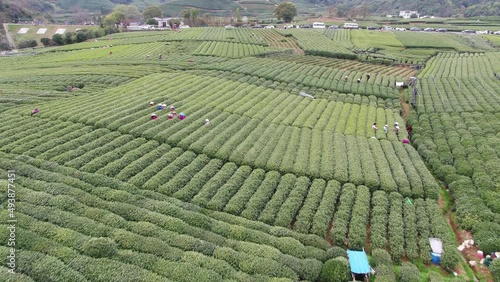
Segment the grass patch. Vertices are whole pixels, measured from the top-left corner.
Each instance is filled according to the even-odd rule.
[[[365,49],[374,48],[385,50],[390,49],[397,50],[401,50],[405,47],[398,39],[394,33],[390,32],[385,32],[366,30],[352,30],[351,35],[351,41],[356,47]]]

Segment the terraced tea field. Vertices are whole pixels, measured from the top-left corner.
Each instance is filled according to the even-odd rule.
[[[346,250],[366,250],[377,273],[371,278],[377,281],[399,281],[408,265],[419,271],[421,282],[437,276],[442,281],[470,281],[475,276],[488,282],[488,273],[475,272],[461,259],[456,236],[443,213],[443,197],[450,197],[459,228],[472,231],[481,250],[499,248],[498,164],[500,81],[493,76],[500,64],[498,53],[440,53],[429,60],[422,71],[406,66],[371,64],[355,52],[350,31],[270,30],[194,28],[175,32],[144,32],[116,34],[91,42],[47,49],[33,55],[0,58],[0,178],[2,194],[2,213],[0,253],[4,258],[16,254],[1,266],[0,281],[321,281],[331,259],[346,257]],[[432,265],[428,238],[441,238],[444,248],[440,266]],[[412,88],[396,88],[396,82],[404,82],[416,75],[419,92],[414,109],[407,110]],[[414,126],[411,137],[407,131],[407,122]],[[172,104],[183,119],[169,111]],[[15,241],[15,251],[10,250],[9,238]],[[165,102],[166,110],[156,106]],[[399,132],[392,130],[398,122]],[[409,137],[412,144],[402,143]]]

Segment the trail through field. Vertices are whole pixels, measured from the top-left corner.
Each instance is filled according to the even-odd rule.
[[[404,97],[402,97],[400,98],[402,109],[403,107],[403,118],[406,123],[407,119],[407,118],[409,114],[410,108],[409,104],[405,102]]]
[[[480,277],[485,278],[487,282],[493,282],[491,275],[487,267],[486,267],[480,263],[476,256],[478,249],[479,248],[475,245],[468,248],[466,248],[460,253],[465,263],[473,270],[475,274],[480,273]],[[449,208],[445,216],[448,223],[451,227],[456,237],[457,245],[461,245],[464,241],[473,238],[472,232],[464,230],[459,230],[456,224],[451,217],[451,211]],[[445,205],[446,205],[445,201],[441,195],[440,195],[438,200],[438,204],[442,210]],[[465,271],[460,265],[454,270],[460,275],[466,275]],[[476,266],[470,266],[468,261],[476,261]],[[474,277],[475,281],[479,281],[476,277]]]
[[[329,223],[325,240],[327,240],[327,241],[330,245],[331,246],[333,247],[334,245],[331,235],[331,231],[333,227],[333,217],[332,217]]]
[[[6,37],[10,45],[14,48],[15,48],[14,40],[13,39],[8,29],[7,23],[3,23],[3,27],[5,31]]]

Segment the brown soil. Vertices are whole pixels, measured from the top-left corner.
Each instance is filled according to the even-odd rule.
[[[403,109],[404,115],[403,113],[403,118],[405,121],[406,122],[410,109],[410,105],[406,103],[403,97],[400,98],[401,105]]]
[[[325,240],[331,245],[329,246],[334,246],[331,236],[331,232],[333,225],[333,217],[332,217],[329,223],[327,232]]]

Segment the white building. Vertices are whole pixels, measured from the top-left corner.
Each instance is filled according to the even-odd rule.
[[[419,18],[419,14],[418,11],[412,11],[406,10],[404,11],[400,11],[399,16],[405,18],[405,19],[409,19],[412,15],[416,15],[416,18]]]
[[[158,27],[165,27],[167,28],[171,26],[169,24],[168,21],[174,19],[179,19],[177,18],[154,18],[158,23]]]

